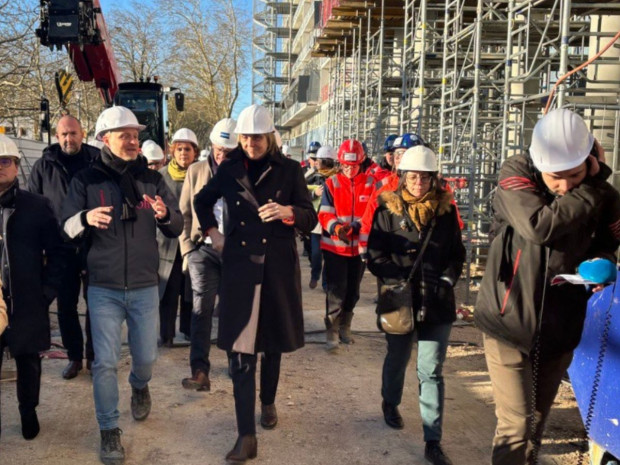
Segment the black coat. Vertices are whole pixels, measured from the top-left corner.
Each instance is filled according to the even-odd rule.
[[[212,210],[218,198],[223,197],[228,211],[224,228],[226,232],[220,288],[218,347],[244,353],[294,351],[304,345],[304,335],[299,260],[296,248],[295,227],[308,234],[316,224],[317,220],[299,163],[284,157],[279,153],[270,154],[265,170],[253,187],[248,177],[245,164],[247,159],[242,149],[235,149],[219,167],[217,173],[194,198],[194,207],[203,232],[218,226]],[[263,223],[258,215],[257,209],[271,200],[294,209],[294,227],[279,221]],[[242,332],[257,312],[258,312],[257,331]]]
[[[64,251],[57,221],[50,202],[44,197],[19,189],[16,185],[0,197],[3,238],[3,262],[8,265],[8,274],[3,272],[3,292],[9,316],[9,326],[2,336],[6,340],[13,356],[35,353],[49,349],[50,345],[50,326],[48,308],[60,283],[64,264]]]
[[[455,208],[451,203],[451,194],[443,192],[438,210],[435,226],[421,262],[412,280],[414,310],[419,311],[423,302],[427,311],[424,321],[428,323],[452,323],[456,318],[455,298],[453,286],[460,276],[465,258],[465,254]],[[372,274],[376,276],[380,284],[395,284],[409,276],[418,251],[422,244],[420,233],[412,223],[406,221],[403,202],[398,193],[387,191],[379,196],[368,242],[368,268]],[[420,292],[422,285],[425,289],[424,293]]]
[[[28,190],[36,194],[43,195],[51,201],[54,211],[59,222],[61,219],[62,207],[65,199],[68,193],[70,183],[72,176],[63,164],[61,160],[61,150],[60,145],[56,143],[51,145],[44,150],[42,157],[34,163],[33,167],[28,179]],[[99,158],[100,152],[98,148],[86,144],[82,144],[80,152],[70,157],[81,157],[85,168],[91,166],[93,162]]]
[[[549,193],[527,154],[512,156],[503,164],[499,174],[499,185],[493,201],[495,238],[491,244],[485,272],[476,302],[475,323],[483,332],[529,355],[539,332],[543,356],[553,356],[573,350],[579,342],[584,322],[587,301],[592,293],[583,286],[572,285],[550,286],[551,279],[558,274],[573,274],[583,260],[602,256],[615,261],[615,252],[619,246],[620,197],[615,189],[604,180],[612,171],[602,163],[600,173],[595,177],[587,176],[581,184],[562,196],[555,197]]]

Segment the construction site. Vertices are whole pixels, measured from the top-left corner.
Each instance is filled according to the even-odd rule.
[[[617,1],[577,2],[566,0],[493,1],[483,0],[361,0],[289,1],[254,0],[253,66],[252,99],[271,108],[284,140],[300,153],[313,141],[338,146],[346,137],[365,141],[375,159],[381,159],[384,140],[391,134],[416,133],[423,137],[440,156],[441,172],[451,182],[466,225],[465,235],[468,257],[467,278],[484,263],[491,217],[491,201],[500,165],[509,156],[527,150],[534,125],[548,108],[567,107],[581,114],[606,152],[606,159],[613,172],[613,185],[620,187],[619,155],[620,137],[620,40],[620,5]]]

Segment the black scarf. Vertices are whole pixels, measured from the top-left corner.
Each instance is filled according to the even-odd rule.
[[[106,145],[101,150],[101,160],[106,171],[118,184],[121,190],[123,197],[123,202],[121,218],[122,221],[134,221],[138,218],[135,209],[138,204],[142,199],[137,187],[134,176],[139,173],[144,169],[144,159],[139,156],[136,160],[126,161],[114,155]]]

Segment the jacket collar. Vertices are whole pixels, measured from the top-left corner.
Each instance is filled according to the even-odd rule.
[[[84,156],[88,164],[92,164],[96,160],[99,158],[99,149],[95,147],[88,144],[83,143],[79,153],[74,156]],[[60,163],[59,157],[62,151],[59,143],[54,143],[43,150],[42,158],[53,162]]]

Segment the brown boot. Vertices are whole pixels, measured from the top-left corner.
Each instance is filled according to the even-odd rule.
[[[331,352],[337,350],[339,345],[339,336],[340,316],[335,318],[325,317],[326,333],[326,349]]]
[[[353,312],[347,312],[342,314],[341,319],[341,324],[339,330],[339,337],[341,342],[345,344],[350,344],[354,343],[354,339],[352,338],[351,325],[352,320],[353,316]]]
[[[199,391],[210,391],[210,381],[208,375],[204,371],[197,369],[191,378],[184,378],[182,381],[182,385],[185,389],[189,389]]]
[[[274,404],[269,405],[261,404],[261,415],[260,422],[264,429],[273,429],[277,424],[278,420],[276,408]]]
[[[226,461],[233,463],[244,463],[246,460],[255,458],[257,455],[257,440],[255,435],[247,435],[243,436],[239,436],[233,449],[225,456]]]

